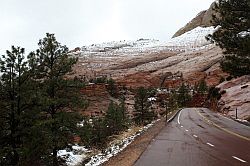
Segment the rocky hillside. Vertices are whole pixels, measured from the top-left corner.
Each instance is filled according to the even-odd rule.
[[[208,27],[212,26],[211,19],[212,21],[212,15],[216,13],[213,10],[213,6],[214,8],[215,3],[212,3],[212,4],[209,9],[201,12],[193,19],[183,27],[174,34],[173,38],[181,35],[197,27]]]
[[[196,83],[205,77],[210,85],[218,85],[220,78],[224,76],[218,65],[218,64],[222,57],[222,54],[220,49],[206,41],[205,36],[213,32],[215,30],[211,27],[204,28],[198,27],[178,37],[171,39],[170,41],[162,42],[156,40],[142,39],[135,41],[124,41],[104,43],[81,47],[83,48],[72,53],[72,54],[79,57],[79,61],[74,70],[76,76],[86,80],[97,77],[112,77],[120,84],[128,87],[135,88],[139,86],[152,87],[168,86],[169,87],[177,86],[180,82],[181,76],[187,81],[191,83]]]
[[[111,77],[116,80],[118,85],[133,89],[141,86],[148,87],[162,87],[173,88],[177,87],[184,81],[192,85],[197,83],[204,78],[209,86],[215,86],[219,84],[220,80],[229,76],[221,70],[219,64],[223,56],[221,49],[207,41],[204,37],[214,32],[214,29],[211,25],[213,3],[209,9],[198,14],[199,15],[175,34],[176,37],[168,41],[164,42],[148,39],[140,39],[136,41],[123,41],[94,44],[75,49],[72,53],[73,56],[76,56],[80,59],[74,68],[73,75],[87,81],[100,77]],[[221,111],[231,116],[235,115],[234,111],[237,108],[239,112],[239,118],[249,119],[249,95],[249,77],[243,77],[238,79],[223,83],[219,87],[223,93],[222,97],[219,103],[219,107]],[[96,99],[92,97],[96,104],[92,104],[90,107],[92,111],[98,109],[101,102],[104,111],[108,104],[108,100]]]

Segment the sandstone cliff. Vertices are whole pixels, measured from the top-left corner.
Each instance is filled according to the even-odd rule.
[[[221,112],[225,113],[234,118],[235,118],[236,114],[236,108],[238,112],[238,117],[239,119],[243,119],[250,120],[250,109],[249,111],[250,105],[250,75],[246,75],[248,76],[243,76],[233,80],[224,82],[216,87],[220,88],[221,93],[222,91],[222,96],[219,102],[219,108]]]

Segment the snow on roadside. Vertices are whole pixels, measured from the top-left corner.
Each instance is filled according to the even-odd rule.
[[[125,138],[118,143],[114,144],[113,144],[105,150],[104,151],[104,152],[91,157],[90,161],[86,164],[84,165],[89,166],[97,166],[105,162],[106,161],[108,161],[108,159],[116,155],[124,149],[131,143],[133,142],[136,137],[140,135],[146,131],[156,122],[160,120],[161,119],[158,119],[147,125],[141,128],[134,134]],[[76,145],[72,146],[73,151],[69,149],[59,150],[57,156],[62,158],[66,160],[66,164],[69,166],[75,166],[85,160],[87,156],[87,154],[91,152],[92,151],[87,149],[83,146]],[[127,129],[130,130],[132,129]]]
[[[87,153],[90,152],[90,151],[83,146],[75,145],[73,146],[72,147],[73,151],[67,150],[59,150],[57,154],[57,156],[62,158],[66,160],[66,164],[70,166],[73,166],[80,163],[85,158]]]
[[[97,166],[107,161],[112,157],[115,156],[124,149],[130,144],[133,142],[136,137],[140,135],[146,131],[156,122],[160,120],[159,118],[158,120],[154,121],[151,123],[143,127],[137,132],[131,136],[128,137],[122,140],[120,143],[112,145],[105,150],[104,153],[100,153],[96,155],[91,157],[91,160],[84,166]]]

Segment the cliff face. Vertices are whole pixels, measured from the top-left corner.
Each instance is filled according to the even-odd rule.
[[[173,38],[181,35],[199,26],[202,27],[209,27],[213,25],[211,22],[212,18],[212,15],[216,13],[213,10],[213,8],[215,4],[215,2],[213,3],[212,4],[209,9],[201,12],[193,19],[183,27],[174,34]]]
[[[230,81],[223,82],[223,83],[217,86],[223,94],[218,104],[219,104],[219,108],[221,112],[225,113],[234,118],[235,118],[236,110],[237,108],[238,112],[238,117],[239,119],[243,119],[250,120],[250,75],[246,75],[232,80]]]

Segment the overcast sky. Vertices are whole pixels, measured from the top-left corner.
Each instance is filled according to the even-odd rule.
[[[0,0],[0,53],[2,54],[13,45],[17,45],[23,47],[28,51],[36,49],[38,40],[44,37],[46,32],[55,33],[58,41],[72,49],[78,46],[88,45],[94,43],[98,43],[106,41],[121,40],[134,40],[142,38],[158,39],[164,41],[170,39],[175,32],[193,18],[201,11],[207,9],[214,0]]]

